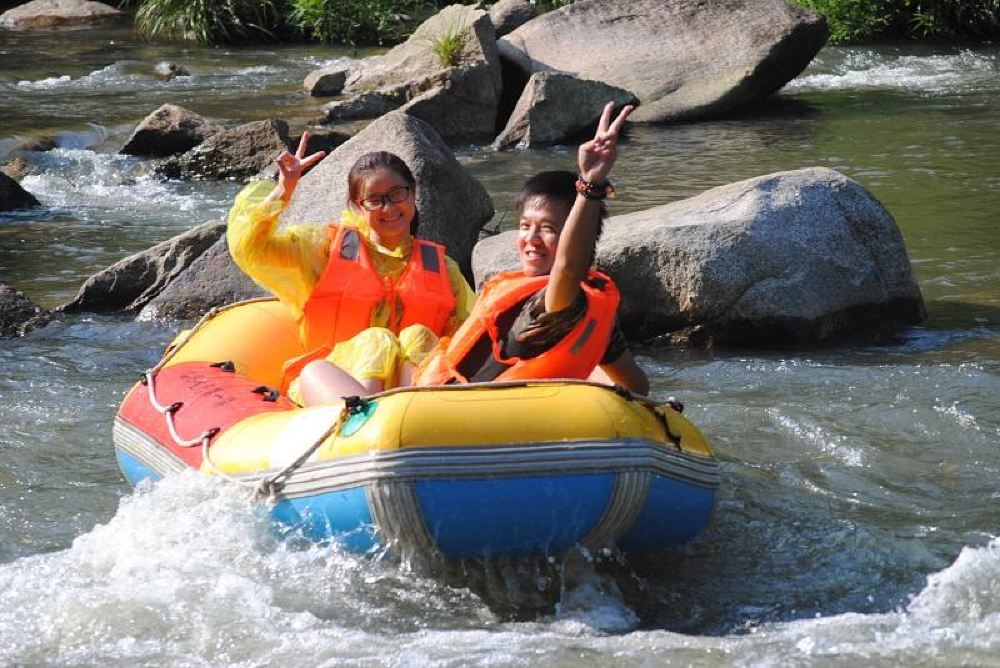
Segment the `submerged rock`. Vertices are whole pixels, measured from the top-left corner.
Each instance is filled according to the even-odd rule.
[[[213,135],[221,131],[222,127],[185,108],[171,104],[165,104],[151,113],[138,124],[119,152],[128,155],[150,157],[163,157],[185,152],[198,145]]]
[[[166,288],[171,282],[185,271],[209,248],[224,235],[226,226],[225,222],[209,222],[158,244],[151,248],[129,256],[88,278],[72,300],[57,310],[68,312],[95,312],[102,313],[135,312],[139,310]]]
[[[181,65],[173,62],[163,61],[156,64],[153,69],[154,75],[158,78],[162,80],[168,81],[178,77],[186,76],[190,76],[190,72]]]
[[[524,72],[563,71],[586,79],[600,81],[634,93],[642,104],[629,119],[640,123],[696,119],[736,112],[775,92],[804,69],[828,39],[826,20],[818,13],[782,0],[584,0],[537,17],[497,42],[500,55]]]
[[[623,328],[631,338],[646,340],[661,337],[697,344],[750,344],[811,343],[839,339],[878,340],[925,317],[924,304],[897,224],[881,204],[858,183],[831,169],[811,168],[768,175],[715,188],[688,199],[610,219],[598,245],[597,266],[615,279],[623,293],[619,313]],[[514,247],[515,231],[482,241],[475,254],[477,281],[496,271],[518,266]]]
[[[36,304],[23,293],[5,284],[0,284],[0,337],[10,337],[23,335],[29,330],[45,325],[51,318],[51,313]]]
[[[8,175],[5,170],[0,172],[0,211],[4,211],[22,209],[40,206],[40,202],[30,193],[20,186],[17,180]]]
[[[331,153],[303,177],[282,219],[287,222],[325,224],[337,221],[347,202],[347,174],[351,166],[363,153],[380,150],[390,151],[404,160],[418,182],[417,202],[420,236],[444,244],[449,255],[457,261],[467,275],[471,275],[471,253],[483,225],[492,217],[494,209],[487,191],[456,159],[447,145],[432,127],[417,118],[396,111],[378,119]]]

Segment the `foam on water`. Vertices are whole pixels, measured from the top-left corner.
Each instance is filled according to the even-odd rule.
[[[834,48],[824,51],[805,73],[787,84],[784,91],[797,92],[812,90],[851,90],[880,88],[918,90],[933,94],[975,89],[977,85],[994,81],[999,61],[995,53],[965,50],[950,54],[921,55],[884,51],[876,53],[864,48]]]
[[[133,157],[78,148],[58,148],[31,158],[39,163],[37,171],[23,178],[22,186],[34,194],[47,208],[64,211],[81,220],[106,220],[109,212],[125,213],[133,219],[146,217],[191,222],[192,214],[204,216],[206,211],[211,211],[212,202],[206,202],[205,192],[192,189],[185,184],[163,180],[149,173],[147,164]],[[229,203],[227,199],[220,198],[216,203],[216,213],[221,217]]]

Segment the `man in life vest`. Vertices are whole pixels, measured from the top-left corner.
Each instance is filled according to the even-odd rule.
[[[528,180],[515,203],[520,214],[517,244],[521,270],[502,273],[487,282],[469,318],[450,339],[443,341],[437,352],[427,357],[414,374],[414,385],[552,378],[590,379],[618,384],[640,394],[648,393],[648,378],[633,358],[617,324],[618,289],[610,278],[591,268],[595,247],[606,213],[603,200],[614,191],[607,177],[616,159],[618,134],[632,107],[626,106],[612,122],[613,102],[604,108],[594,139],[581,145],[578,152],[579,178],[569,172],[543,172]]]
[[[348,173],[348,206],[337,223],[326,226],[300,225],[279,229],[279,217],[291,198],[302,174],[326,155],[322,152],[305,156],[309,133],[304,133],[295,155],[285,151],[278,158],[279,177],[277,188],[268,182],[254,182],[240,193],[230,213],[227,238],[232,258],[249,276],[275,294],[298,319],[305,355],[286,364],[285,385],[293,399],[305,404],[328,403],[326,368],[342,369],[361,389],[350,394],[374,393],[397,382],[436,345],[439,336],[452,334],[471,310],[475,297],[455,263],[445,255],[443,246],[412,236],[417,220],[416,198],[417,184],[407,165],[397,155],[382,151],[363,154]]]

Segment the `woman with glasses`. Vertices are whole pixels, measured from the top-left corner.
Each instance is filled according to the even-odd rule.
[[[302,225],[279,229],[279,220],[304,172],[325,157],[324,151],[305,156],[309,135],[304,133],[295,155],[285,151],[277,159],[279,171],[277,187],[265,181],[252,183],[239,194],[229,215],[227,239],[234,261],[253,279],[276,295],[296,315],[306,354],[287,365],[286,376],[299,376],[288,389],[292,398],[307,405],[329,402],[338,385],[329,375],[341,373],[360,384],[362,393],[374,393],[399,383],[408,384],[410,371],[436,343],[438,337],[452,334],[469,313],[476,298],[453,260],[445,255],[443,246],[414,237],[417,185],[411,171],[399,157],[389,152],[364,153],[348,173],[348,206],[338,223],[326,226]]]

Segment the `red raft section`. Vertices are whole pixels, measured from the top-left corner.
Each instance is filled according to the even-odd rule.
[[[155,400],[160,406],[172,406],[174,429],[181,440],[199,439],[198,447],[182,447],[173,439],[168,424],[169,417],[156,409],[151,400],[149,382],[138,383],[127,395],[118,413],[120,418],[163,446],[194,469],[199,469],[202,463],[201,435],[211,430],[213,438],[233,425],[250,416],[266,412],[292,410],[298,406],[277,392],[231,370],[231,366],[210,364],[206,362],[187,362],[164,368],[156,372],[151,382]]]

